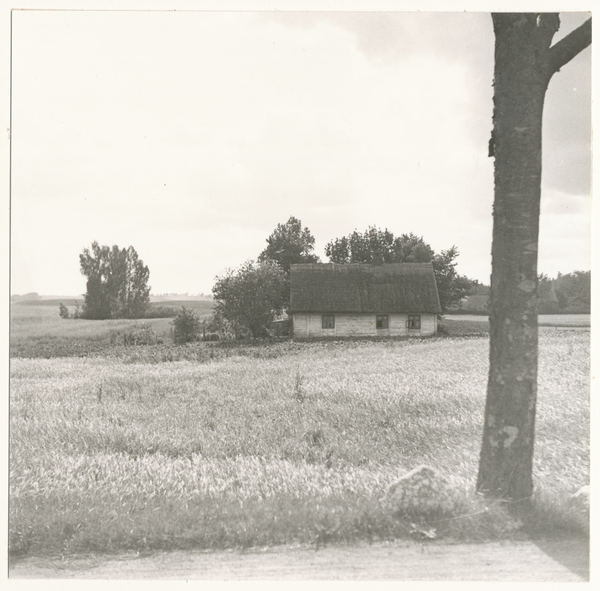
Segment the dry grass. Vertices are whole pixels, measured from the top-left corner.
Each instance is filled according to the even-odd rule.
[[[11,363],[11,408],[10,539],[12,552],[38,553],[186,547],[206,548],[241,547],[296,542],[317,542],[409,536],[410,521],[387,516],[378,503],[387,485],[399,475],[424,462],[444,472],[456,490],[455,514],[434,524],[441,537],[476,540],[518,535],[520,522],[509,516],[501,505],[486,503],[474,494],[487,373],[487,342],[486,338],[410,341],[289,343],[234,349],[220,360],[137,363],[121,358],[13,359]],[[589,332],[541,334],[539,407],[535,469],[538,514],[556,526],[569,526],[580,517],[569,507],[568,496],[589,480]]]

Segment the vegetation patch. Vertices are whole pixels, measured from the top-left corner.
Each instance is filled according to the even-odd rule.
[[[445,336],[456,337],[461,336],[483,336],[489,334],[489,320],[472,320],[446,316],[438,324],[438,336]]]

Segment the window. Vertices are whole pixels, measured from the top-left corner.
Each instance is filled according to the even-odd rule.
[[[335,328],[335,316],[333,315],[324,315],[326,314],[322,315],[322,328],[325,329],[331,329]]]
[[[420,329],[421,327],[421,319],[420,315],[408,315],[407,326],[410,329]]]
[[[376,328],[379,329],[388,329],[389,327],[389,319],[388,315],[377,315],[376,318]]]

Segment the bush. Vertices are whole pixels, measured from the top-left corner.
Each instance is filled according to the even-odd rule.
[[[67,306],[60,302],[59,307],[59,311],[60,317],[64,319],[68,319],[70,316],[69,310],[68,310]]]
[[[183,344],[197,339],[200,329],[201,324],[199,318],[193,310],[183,306],[171,323],[174,326],[173,337],[175,344]]]
[[[253,261],[248,261],[237,270],[228,270],[225,275],[216,278],[216,282],[213,288],[214,304],[214,316],[220,319],[223,324],[227,324],[236,338],[244,337],[250,335],[254,338],[268,336],[267,327],[283,310],[286,296],[286,276],[276,263],[268,262],[257,264]]]
[[[161,340],[156,331],[152,330],[149,326],[144,325],[140,327],[135,327],[128,332],[123,334],[123,342],[125,346],[131,345],[135,346],[140,345],[154,345],[159,344]]]

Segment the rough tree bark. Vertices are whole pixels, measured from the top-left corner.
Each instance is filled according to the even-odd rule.
[[[490,142],[490,155],[495,157],[495,189],[493,219],[490,332],[490,363],[482,445],[477,485],[478,492],[498,498],[520,500],[529,498],[533,491],[532,471],[537,385],[538,330],[537,325],[538,286],[537,260],[541,186],[542,113],[545,94],[552,75],[591,43],[591,19],[552,47],[550,43],[560,24],[558,14],[503,13],[492,15],[495,37],[494,103],[492,138]]]

